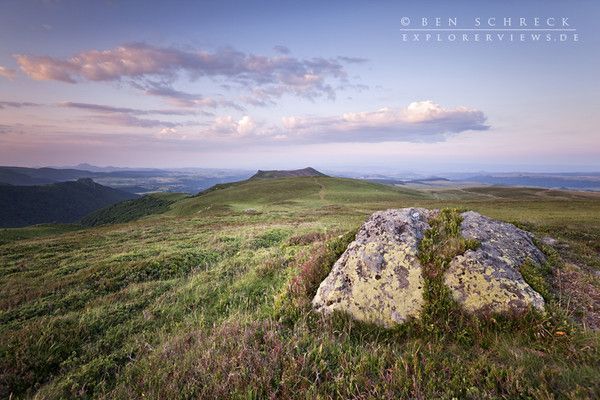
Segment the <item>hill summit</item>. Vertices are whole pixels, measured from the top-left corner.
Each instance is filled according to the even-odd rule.
[[[292,177],[323,177],[328,176],[322,173],[311,167],[307,167],[307,168],[295,170],[258,170],[256,174],[249,179],[270,179]]]

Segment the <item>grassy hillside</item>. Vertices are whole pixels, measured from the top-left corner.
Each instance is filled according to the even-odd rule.
[[[169,210],[169,206],[178,200],[185,198],[186,194],[168,193],[158,193],[146,195],[140,198],[120,202],[98,210],[91,213],[86,216],[80,221],[83,226],[95,226],[107,224],[123,223],[133,221],[149,215],[160,214]]]
[[[347,179],[310,177],[248,181],[173,202],[167,211],[131,222],[71,231],[44,232],[0,241],[0,397],[75,398],[319,398],[597,398],[600,393],[600,335],[588,328],[594,323],[593,295],[599,291],[598,277],[589,271],[600,271],[600,199],[598,195],[554,191],[494,188],[420,192]],[[549,234],[560,242],[554,248],[544,247],[552,260],[551,274],[535,277],[546,281],[554,297],[548,316],[530,315],[523,322],[499,319],[451,331],[416,324],[390,331],[355,323],[339,315],[327,319],[312,314],[306,307],[316,286],[366,217],[375,210],[410,206],[470,208],[502,220],[515,221],[542,237]]]
[[[114,203],[138,197],[134,195],[94,183],[91,179],[81,179],[77,181],[35,186],[0,186],[0,227],[15,227],[46,223],[68,223],[75,222],[91,212]]]

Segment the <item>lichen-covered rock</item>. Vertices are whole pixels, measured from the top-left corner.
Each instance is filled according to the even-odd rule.
[[[374,213],[362,226],[356,237],[333,267],[331,272],[321,284],[313,301],[313,305],[316,310],[327,313],[337,310],[347,312],[358,320],[377,323],[387,327],[404,321],[410,317],[418,317],[424,302],[423,297],[424,282],[420,263],[417,257],[418,244],[425,230],[429,228],[427,221],[433,212],[422,208],[405,208]]]
[[[470,210],[462,214],[461,233],[464,237],[477,240],[481,243],[477,250],[469,250],[463,255],[455,257],[451,262],[444,276],[445,283],[450,289],[454,298],[469,312],[521,312],[532,306],[540,310],[544,309],[544,301],[540,294],[534,291],[524,280],[518,268],[528,259],[537,264],[545,262],[544,254],[535,246],[529,233],[509,224],[490,219]]]

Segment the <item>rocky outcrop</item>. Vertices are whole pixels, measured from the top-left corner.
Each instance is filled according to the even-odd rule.
[[[433,212],[420,208],[405,208],[405,209],[376,212],[361,227],[356,237],[333,267],[331,272],[321,284],[313,301],[313,305],[316,310],[327,313],[337,310],[347,312],[358,320],[377,323],[385,326],[389,326],[406,321],[410,317],[418,317],[423,304],[423,289],[424,283],[420,264],[417,258],[418,244],[425,230],[429,228],[427,221]]]
[[[312,303],[317,311],[328,313],[338,310],[349,314],[358,320],[377,323],[387,327],[403,322],[412,317],[418,318],[424,305],[423,290],[425,282],[421,265],[418,258],[418,245],[429,225],[428,220],[439,212],[420,208],[405,208],[374,213],[361,227],[356,237],[333,267],[326,279],[322,282]],[[462,214],[461,233],[465,238],[477,240],[481,245],[475,250],[469,250],[453,259],[444,274],[444,282],[456,300],[468,311],[476,313],[501,312],[517,312],[533,307],[541,310],[544,306],[543,298],[525,282],[518,269],[527,259],[534,263],[544,263],[544,254],[534,245],[530,234],[508,223],[499,222],[470,211]]]
[[[526,260],[537,264],[545,262],[545,255],[533,244],[531,235],[511,224],[493,220],[472,211],[462,213],[461,233],[464,237],[477,240],[481,245],[475,250],[469,250],[453,259],[444,275],[444,282],[450,288],[454,298],[468,311],[475,312],[520,312],[532,307],[542,310],[544,306],[544,301],[541,295],[533,290],[524,280],[519,270]]]

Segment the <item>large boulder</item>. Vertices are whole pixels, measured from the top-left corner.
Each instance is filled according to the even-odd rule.
[[[353,241],[332,268],[331,272],[321,284],[311,304],[319,312],[330,313],[336,310],[346,312],[358,320],[375,323],[388,327],[401,323],[412,317],[418,318],[424,305],[423,291],[425,282],[418,256],[418,244],[429,227],[428,220],[439,212],[420,208],[405,208],[374,213],[362,226]],[[508,223],[499,222],[470,211],[462,214],[461,233],[464,237],[479,241],[480,245],[476,250],[469,250],[453,259],[444,275],[444,282],[449,288],[454,298],[468,311],[476,313],[520,312],[532,307],[542,310],[544,306],[544,299],[524,281],[519,269],[526,260],[537,264],[545,262],[544,254],[534,245],[530,234]]]
[[[316,310],[327,313],[337,310],[347,312],[358,320],[389,326],[406,321],[410,317],[418,317],[424,302],[423,297],[424,280],[422,276],[421,265],[417,257],[418,244],[425,230],[429,228],[427,221],[433,212],[422,208],[405,208],[374,213],[361,227],[354,240],[335,264],[327,278],[322,282],[313,301],[313,305]]]
[[[461,233],[465,238],[474,239],[480,242],[480,246],[475,250],[470,250],[452,260],[444,276],[444,282],[450,289],[455,299],[468,311],[480,313],[499,312],[523,312],[531,306],[542,311],[544,307],[544,301],[541,295],[533,290],[524,280],[519,270],[526,260],[539,264],[545,262],[545,256],[533,243],[531,235],[511,224],[494,220],[472,211],[462,213]]]

